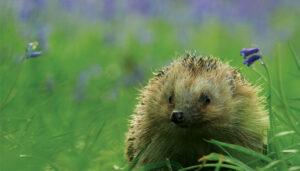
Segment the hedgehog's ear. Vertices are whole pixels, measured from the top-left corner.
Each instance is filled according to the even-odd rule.
[[[234,95],[236,90],[236,86],[235,83],[234,78],[231,73],[229,75],[228,73],[226,77],[226,81],[227,81],[230,88],[230,90],[232,94],[233,95]]]
[[[228,79],[231,92],[232,92],[232,95],[235,94],[236,89],[235,82],[233,77],[229,77]]]
[[[230,89],[231,91],[233,96],[236,92],[236,84],[235,80],[240,77],[240,72],[236,69],[232,69],[227,75],[227,77],[226,77],[228,81],[229,87],[230,85]]]

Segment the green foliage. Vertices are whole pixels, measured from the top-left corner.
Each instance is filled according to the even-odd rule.
[[[264,163],[256,168],[251,165],[229,155],[212,154],[202,157],[198,165],[183,168],[177,163],[168,160],[150,164],[134,170],[149,170],[166,166],[169,170],[188,170],[205,167],[228,168],[235,170],[295,170],[299,169],[300,157],[300,139],[299,76],[299,44],[288,44],[283,42],[276,52],[264,51],[264,61],[270,71],[267,76],[264,68],[257,63],[251,68],[242,66],[242,59],[239,55],[239,50],[248,46],[252,40],[252,32],[247,26],[235,28],[236,35],[227,27],[216,21],[202,25],[195,24],[191,30],[191,41],[183,45],[176,40],[178,32],[172,24],[156,19],[151,20],[147,23],[147,27],[153,36],[153,41],[147,44],[142,44],[135,35],[135,31],[129,25],[124,26],[117,22],[110,25],[97,23],[86,26],[82,24],[74,24],[65,16],[47,18],[52,25],[47,42],[47,48],[43,49],[43,54],[37,58],[20,61],[20,56],[24,56],[27,43],[36,40],[35,36],[25,36],[22,31],[29,27],[26,23],[18,21],[13,10],[0,8],[0,159],[0,170],[111,170],[132,169],[135,164],[127,165],[124,153],[125,141],[125,134],[128,128],[128,121],[136,103],[137,89],[143,87],[153,71],[168,63],[186,50],[196,50],[205,55],[214,55],[236,67],[240,68],[244,76],[251,82],[261,86],[263,90],[261,94],[269,98],[271,125],[268,142],[268,155],[262,155],[241,147],[213,140],[208,140],[224,149],[230,148],[264,161]],[[126,82],[133,74],[135,69],[143,68],[144,75],[140,80],[131,84]],[[108,31],[115,28],[116,42],[112,44],[106,42]],[[299,40],[299,28],[297,24],[292,42]],[[203,159],[217,163],[203,163]],[[80,82],[82,77],[88,81]]]
[[[254,151],[237,145],[231,144],[226,143],[215,140],[206,140],[206,141],[217,145],[218,146],[226,147],[232,149],[236,150],[243,153],[250,155],[256,158],[258,158],[265,161],[270,162],[272,161],[272,159],[268,157]]]

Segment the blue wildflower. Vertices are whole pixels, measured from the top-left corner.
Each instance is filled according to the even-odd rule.
[[[28,43],[28,44],[25,51],[26,53],[26,55],[25,55],[27,59],[30,58],[32,58],[40,56],[42,53],[42,51],[38,51],[34,52],[38,46],[40,44],[36,41],[34,42]]]
[[[248,56],[256,53],[260,51],[259,50],[258,48],[250,48],[248,49],[244,48],[240,51],[240,55],[241,57],[243,53],[244,54],[244,58],[245,60]]]
[[[260,51],[259,48],[248,48],[250,49],[243,48],[240,52],[241,57],[243,55],[244,55],[243,57],[244,59],[243,64],[247,64],[248,67],[252,65],[255,61],[263,57],[262,56],[261,54],[255,54],[258,53]],[[247,57],[250,56],[249,58]]]
[[[251,66],[254,62],[262,57],[263,56],[259,54],[255,54],[257,55],[254,55],[247,59],[245,59],[243,63],[246,64],[248,65],[246,66]]]
[[[42,53],[42,51],[38,51],[40,52],[34,52],[27,54],[26,55],[27,60],[28,58],[32,58],[40,56]]]

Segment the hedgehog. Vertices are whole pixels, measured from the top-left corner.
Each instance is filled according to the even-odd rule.
[[[245,147],[260,153],[262,153],[268,127],[268,117],[265,107],[264,98],[259,96],[260,89],[252,84],[242,77],[238,70],[232,67],[227,63],[223,63],[220,59],[213,57],[203,57],[195,55],[195,53],[186,52],[185,54],[176,59],[168,66],[166,66],[154,74],[154,78],[150,79],[148,83],[140,92],[134,114],[132,116],[126,142],[126,156],[129,163],[139,155],[136,167],[168,159],[172,161],[180,163],[184,167],[196,164],[198,159],[213,152],[220,153],[224,152],[218,147],[206,141],[212,139]],[[243,155],[236,153],[234,157],[238,158]]]

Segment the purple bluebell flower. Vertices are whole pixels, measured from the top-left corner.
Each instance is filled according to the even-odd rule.
[[[255,61],[263,57],[262,56],[261,54],[255,54],[257,55],[253,55],[249,58],[244,60],[243,64],[247,64],[248,67],[252,65]]]
[[[32,58],[40,56],[42,53],[42,51],[37,51],[39,52],[34,52],[27,54],[26,55],[27,60],[28,58]]]
[[[250,48],[246,49],[248,48],[244,48],[240,51],[240,55],[241,57],[243,53],[244,57],[243,55],[244,59],[247,59],[248,56],[256,53],[259,52],[259,48]]]
[[[243,64],[247,64],[248,67],[252,65],[255,61],[261,58],[262,58],[262,54],[261,53],[259,54],[256,53],[260,52],[259,48],[243,48],[240,52],[241,57],[243,55],[244,55],[243,57],[244,59]]]

